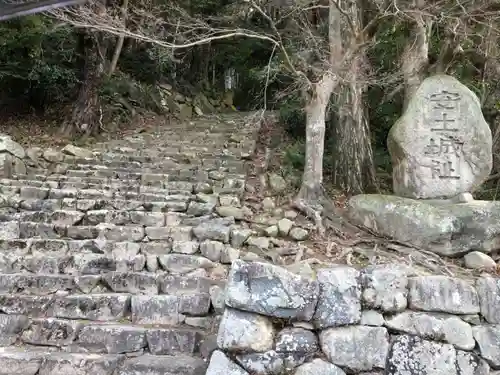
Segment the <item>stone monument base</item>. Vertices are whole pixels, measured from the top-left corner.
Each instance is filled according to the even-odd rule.
[[[489,253],[500,248],[500,202],[492,201],[473,201],[467,193],[448,200],[417,200],[390,195],[364,194],[352,197],[348,202],[348,215],[352,222],[370,229],[378,234],[417,246],[438,254],[448,256],[461,256],[472,251],[477,251]]]

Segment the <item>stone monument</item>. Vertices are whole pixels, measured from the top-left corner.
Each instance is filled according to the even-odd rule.
[[[484,182],[492,169],[492,138],[491,131],[482,114],[480,104],[476,95],[453,77],[441,74],[425,79],[410,101],[403,115],[389,131],[388,146],[393,164],[393,181],[394,195],[358,195],[351,198],[347,203],[349,217],[352,222],[368,228],[377,233],[446,256],[458,257],[473,251],[482,254],[500,250],[500,201],[474,201],[470,193]]]
[[[393,166],[393,187],[395,195],[417,199],[432,199],[451,198],[461,193],[471,192],[482,184],[489,175],[492,167],[492,138],[491,131],[483,116],[478,98],[472,91],[453,77],[445,75],[435,75],[424,80],[410,101],[404,113],[391,129],[388,138],[388,146]]]

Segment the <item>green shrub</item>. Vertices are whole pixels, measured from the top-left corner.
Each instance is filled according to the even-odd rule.
[[[304,112],[302,106],[296,102],[287,102],[280,107],[279,114],[279,121],[288,135],[289,135],[296,140],[305,140],[305,127],[306,117]]]

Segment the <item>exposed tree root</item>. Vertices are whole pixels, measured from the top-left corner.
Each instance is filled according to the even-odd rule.
[[[307,217],[314,222],[315,228],[320,236],[325,235],[326,231],[331,231],[339,240],[351,240],[355,238],[359,239],[367,233],[362,229],[354,225],[349,222],[340,208],[336,207],[334,202],[328,196],[322,185],[316,185],[311,186],[304,183],[291,205]]]
[[[333,202],[328,197],[322,185],[320,184],[311,185],[303,184],[297,196],[292,203],[293,206],[314,222],[318,234],[323,235],[325,234],[327,228],[334,231],[337,236],[344,238],[345,236],[343,228],[345,221]],[[324,221],[327,217],[328,219],[326,226]]]
[[[323,224],[323,220],[321,216],[323,209],[315,209],[310,203],[303,199],[297,198],[293,201],[293,206],[309,218],[314,221],[316,229],[320,235],[325,235],[325,228]]]

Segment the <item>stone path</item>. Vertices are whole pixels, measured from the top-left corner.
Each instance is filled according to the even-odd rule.
[[[200,119],[193,122],[161,129],[153,134],[140,134],[120,140],[96,145],[92,158],[85,158],[54,152],[44,155],[54,162],[45,168],[29,169],[27,174],[1,180],[0,275],[0,375],[142,375],[193,375],[204,374],[207,358],[214,346],[213,338],[223,303],[221,296],[230,262],[240,256],[240,249],[252,231],[235,224],[235,217],[228,214],[241,211],[240,198],[245,188],[245,158],[249,157],[255,145],[256,126],[240,115],[226,115],[222,121]]]

